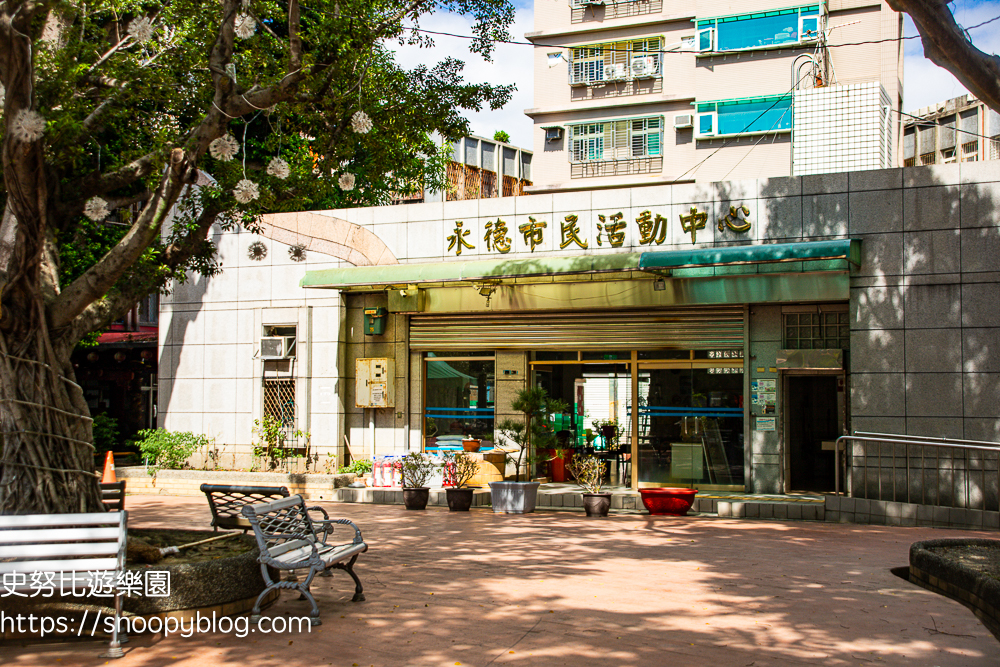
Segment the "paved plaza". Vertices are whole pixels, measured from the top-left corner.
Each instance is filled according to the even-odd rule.
[[[134,636],[118,666],[275,667],[433,665],[580,665],[750,667],[797,665],[896,665],[937,667],[999,664],[1000,645],[970,611],[957,603],[928,592],[892,575],[890,568],[907,565],[909,544],[930,538],[997,536],[991,533],[928,529],[625,514],[592,520],[577,511],[553,511],[520,516],[495,516],[488,509],[456,514],[439,507],[411,513],[398,506],[321,504],[333,515],[356,520],[372,548],[357,561],[368,601],[352,604],[353,585],[343,571],[313,582],[323,622],[310,633],[171,636]],[[211,515],[203,498],[129,495],[130,527],[208,527]],[[0,664],[23,666],[99,665],[102,645],[95,641],[0,645]],[[290,591],[264,615],[308,615],[309,604]]]

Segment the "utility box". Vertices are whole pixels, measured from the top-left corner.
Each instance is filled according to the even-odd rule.
[[[385,333],[386,322],[387,318],[387,309],[384,307],[379,307],[375,308],[364,308],[364,325],[365,335],[381,335]]]
[[[358,358],[356,362],[356,407],[363,408],[388,408],[395,407],[395,363],[393,359],[383,358]]]

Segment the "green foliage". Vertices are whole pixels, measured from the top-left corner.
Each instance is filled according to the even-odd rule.
[[[285,461],[294,458],[303,458],[304,454],[301,448],[293,448],[284,446],[287,438],[310,438],[311,434],[299,429],[291,430],[283,425],[280,419],[266,413],[261,420],[254,420],[253,432],[260,442],[254,445],[253,454],[253,470],[259,469],[259,460],[264,460],[269,470],[275,470]]]
[[[146,429],[138,432],[133,443],[138,446],[148,465],[149,474],[155,477],[157,472],[161,469],[181,469],[189,457],[201,447],[207,447],[211,439],[204,435],[199,435],[189,432],[171,432],[160,429]]]
[[[242,11],[237,3],[208,0],[98,0],[89,3],[67,0],[56,4],[0,5],[0,16],[10,24],[12,11],[23,24],[0,36],[0,52],[7,51],[11,38],[32,40],[29,58],[10,57],[6,109],[0,109],[0,135],[14,123],[6,115],[28,104],[46,120],[38,180],[47,201],[33,203],[57,240],[55,257],[62,288],[93,266],[105,266],[115,285],[109,292],[93,297],[101,305],[100,322],[86,323],[90,331],[100,330],[141,297],[197,275],[212,276],[223,270],[209,235],[213,222],[225,229],[258,230],[261,216],[270,212],[366,206],[388,203],[392,195],[429,187],[443,191],[448,151],[431,138],[434,133],[452,141],[470,133],[466,112],[500,108],[509,101],[515,86],[466,82],[463,62],[449,57],[434,65],[403,66],[394,61],[393,46],[399,42],[433,47],[431,36],[404,28],[435,12],[449,11],[473,19],[471,53],[489,60],[495,40],[509,39],[515,10],[511,0],[431,0],[415,3],[362,0],[321,0],[303,5],[285,0],[267,0],[253,4],[256,33],[245,39],[233,37],[233,16]],[[215,183],[184,190],[169,228],[160,229],[175,202],[155,198],[172,155],[178,150]],[[137,236],[142,246],[119,266],[101,262],[135,220],[154,219],[152,229]],[[122,227],[89,221],[81,213],[91,197],[103,198]],[[241,150],[231,162],[213,158],[207,150],[210,141],[228,133],[237,139]],[[0,165],[0,208],[18,187],[9,160]],[[145,43],[127,36],[133,21],[142,17],[152,19],[154,37]],[[244,178],[259,185],[260,197],[247,203],[237,202],[232,190]],[[351,119],[361,110],[371,118],[373,129],[366,133],[352,131]],[[267,173],[268,163],[277,156],[289,163],[288,179]],[[263,91],[274,91],[274,104],[254,105],[249,100]],[[356,176],[356,187],[345,192],[337,182],[345,172]],[[301,39],[301,64],[292,65],[293,46]],[[298,13],[296,40],[291,39],[290,11]],[[30,81],[30,87],[12,86],[11,82]],[[140,215],[127,212],[138,201]]]
[[[499,442],[506,442],[516,447],[515,455],[507,457],[509,461],[515,464],[516,478],[520,480],[521,471],[527,469],[530,458],[526,456],[531,450],[550,449],[555,447],[556,438],[551,415],[566,412],[569,406],[563,401],[550,398],[543,386],[525,388],[519,391],[511,405],[512,410],[524,413],[523,421],[508,419],[502,420],[496,427]]]
[[[92,425],[93,439],[93,443],[97,452],[102,453],[108,451],[113,451],[119,443],[119,438],[118,423],[116,419],[105,414],[101,413],[94,416]]]
[[[337,470],[338,474],[354,474],[361,476],[372,472],[374,465],[373,461],[370,459],[358,459],[353,461],[347,466],[342,467]]]
[[[418,488],[426,486],[438,464],[429,456],[420,452],[411,452],[403,458],[402,465],[402,484],[403,488]]]
[[[449,452],[444,456],[445,466],[452,465],[453,467],[456,488],[462,488],[468,485],[479,472],[479,465],[478,461],[465,452]]]
[[[606,469],[606,462],[594,456],[575,456],[571,462],[565,467],[573,475],[579,485],[588,493],[600,493],[604,480]]]
[[[511,141],[510,135],[506,132],[502,130],[497,130],[494,134],[493,139],[495,141],[509,144]]]

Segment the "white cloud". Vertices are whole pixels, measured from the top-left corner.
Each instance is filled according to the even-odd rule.
[[[469,51],[470,40],[433,34],[435,46],[429,49],[403,45],[389,45],[396,51],[396,61],[408,69],[420,64],[434,65],[450,55],[465,62],[464,78],[471,82],[488,82],[492,84],[515,84],[517,88],[506,107],[494,111],[487,109],[477,112],[465,112],[474,134],[491,138],[496,130],[504,130],[510,135],[513,144],[531,149],[533,123],[522,111],[533,106],[533,46],[517,44],[497,44],[490,62],[486,62],[480,56]],[[465,35],[472,35],[472,20],[456,14],[435,14],[421,19],[420,27],[429,30]],[[524,33],[532,30],[533,18],[531,6],[517,10],[514,25],[509,29],[515,40],[522,41]]]
[[[904,42],[904,90],[903,109],[908,112],[962,95],[969,91],[951,74],[923,57],[923,49],[919,38]],[[972,26],[1000,15],[1000,0],[980,2],[966,0],[954,2],[951,7],[960,26]],[[988,53],[996,53],[1000,48],[1000,22],[971,31],[972,42],[980,49]],[[904,35],[918,35],[917,31],[911,19],[907,15],[904,19]]]

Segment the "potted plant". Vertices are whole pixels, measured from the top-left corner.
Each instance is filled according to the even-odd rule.
[[[534,511],[539,483],[527,481],[527,470],[530,463],[530,450],[552,449],[556,439],[550,416],[567,410],[566,402],[550,398],[543,387],[532,387],[520,390],[511,405],[512,409],[523,413],[523,420],[505,419],[498,424],[496,430],[498,440],[516,448],[511,452],[504,453],[506,461],[515,465],[515,481],[490,482],[493,509],[495,513],[529,513]],[[521,481],[522,470],[525,474],[525,481]]]
[[[437,465],[431,457],[421,452],[412,452],[403,458],[401,474],[402,479],[404,506],[409,510],[425,510],[429,496],[429,487],[426,486],[432,475]]]
[[[479,462],[464,452],[451,452],[445,455],[445,467],[451,469],[454,485],[453,487],[446,487],[446,493],[447,503],[450,511],[468,511],[471,506],[476,487],[467,486],[479,472]]]
[[[587,516],[596,516],[603,517],[608,515],[611,502],[611,493],[601,491],[606,470],[606,462],[594,456],[578,456],[566,467],[574,476],[578,484],[584,489],[583,498],[583,505]]]

